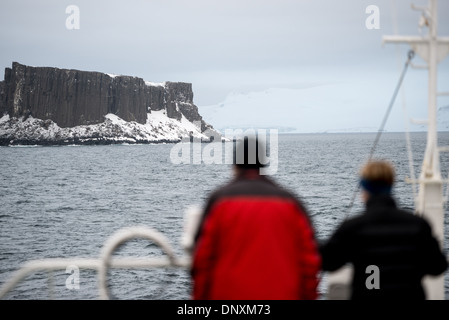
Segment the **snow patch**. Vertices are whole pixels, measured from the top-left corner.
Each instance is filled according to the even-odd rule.
[[[159,83],[147,81],[145,81],[145,84],[148,86],[160,86],[165,87],[165,82]]]
[[[10,118],[8,114],[6,114],[1,117],[3,118],[0,118],[0,124],[4,123],[5,122],[9,121]]]
[[[125,121],[121,119],[121,118],[114,114],[110,113],[106,115],[105,114],[105,119],[109,120],[114,124],[120,125],[124,123]]]

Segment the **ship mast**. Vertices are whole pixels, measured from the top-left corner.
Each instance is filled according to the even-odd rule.
[[[415,212],[428,220],[431,225],[434,235],[438,240],[442,248],[444,241],[444,208],[443,181],[440,170],[440,150],[437,144],[437,65],[449,52],[449,38],[445,38],[437,37],[437,0],[429,0],[429,7],[419,7],[412,5],[412,8],[423,12],[419,25],[428,27],[428,34],[424,36],[383,36],[383,42],[392,43],[404,43],[409,44],[414,51],[428,64],[424,67],[428,69],[428,119],[426,122],[428,126],[427,137],[427,142],[420,175],[417,181],[419,184],[419,193],[415,200]],[[426,277],[424,284],[428,300],[444,300],[444,274],[437,277]]]

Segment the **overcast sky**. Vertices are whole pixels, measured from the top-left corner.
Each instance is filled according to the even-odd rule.
[[[423,0],[245,0],[134,0],[122,1],[0,0],[0,79],[4,78],[4,67],[10,67],[13,61],[32,66],[47,66],[135,76],[151,82],[180,81],[193,83],[194,103],[200,107],[221,103],[232,92],[262,91],[272,88],[301,88],[343,81],[356,83],[362,79],[370,79],[373,90],[369,92],[353,92],[354,96],[376,94],[376,83],[389,83],[384,95],[390,98],[404,62],[408,46],[389,44],[382,46],[382,36],[395,34],[419,35],[418,20],[420,13],[410,9],[411,3],[424,6],[428,2]],[[410,81],[408,101],[415,101],[414,94],[425,97],[427,93],[425,71],[413,71],[409,79],[424,79],[423,83]],[[449,1],[439,0],[439,36],[449,36]],[[447,58],[439,67],[439,90],[449,91],[449,63]],[[370,14],[365,11],[370,4],[379,7],[379,29],[368,29],[365,23]],[[70,4],[79,7],[79,29],[67,29],[66,22],[70,15],[65,11]],[[449,105],[449,99],[441,98],[438,105]],[[381,105],[382,115],[386,105]],[[423,63],[417,57],[415,63]]]

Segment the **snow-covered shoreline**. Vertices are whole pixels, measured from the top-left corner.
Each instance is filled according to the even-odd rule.
[[[209,136],[201,132],[201,124],[192,123],[183,116],[180,121],[170,118],[166,114],[164,110],[148,112],[147,121],[144,125],[133,121],[129,122],[125,121],[114,114],[109,114],[105,115],[105,119],[102,123],[65,128],[59,127],[56,123],[51,120],[44,120],[31,117],[25,118],[23,117],[17,118],[6,115],[0,118],[0,145],[4,146],[13,145],[71,145],[75,144],[84,145],[109,144],[124,144],[177,143],[191,138],[202,141],[209,141]]]

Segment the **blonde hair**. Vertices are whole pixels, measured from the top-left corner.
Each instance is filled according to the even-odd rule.
[[[366,163],[361,169],[360,173],[361,179],[373,182],[385,184],[391,186],[395,183],[395,171],[394,167],[391,162],[384,160],[371,160]]]

